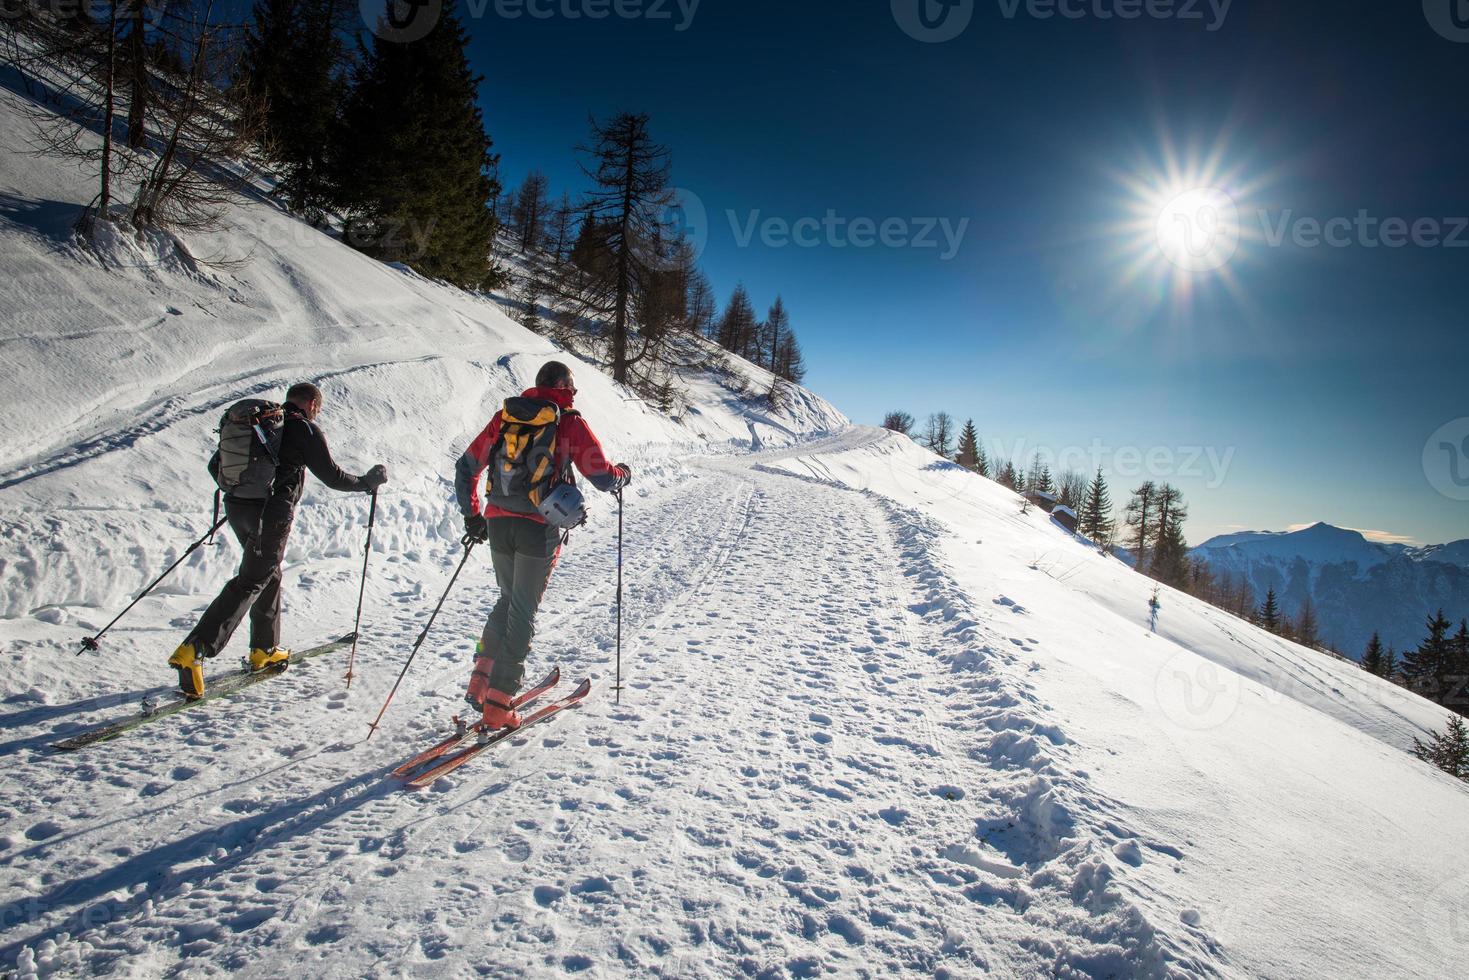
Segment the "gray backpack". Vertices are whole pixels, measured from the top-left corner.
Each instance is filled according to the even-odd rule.
[[[278,461],[284,421],[283,408],[280,404],[258,399],[246,399],[232,405],[221,418],[219,429],[219,446],[212,469],[218,488],[231,497],[263,500],[270,496]]]

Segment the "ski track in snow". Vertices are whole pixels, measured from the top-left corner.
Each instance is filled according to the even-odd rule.
[[[575,534],[549,589],[529,674],[560,661],[566,685],[589,672],[597,685],[588,704],[494,750],[415,795],[385,776],[394,764],[439,736],[459,701],[481,620],[495,594],[486,560],[472,558],[375,739],[359,741],[454,561],[384,571],[395,615],[375,615],[349,700],[336,661],[305,666],[242,697],[70,757],[40,754],[45,722],[23,733],[32,756],[4,785],[0,805],[16,815],[0,864],[6,895],[34,895],[6,908],[3,958],[23,971],[270,975],[286,957],[316,974],[342,976],[450,972],[815,975],[824,972],[1209,974],[1208,955],[1160,940],[1081,824],[1106,807],[1066,765],[1067,739],[1026,688],[1017,646],[972,613],[932,552],[938,534],[920,517],[878,497],[726,460],[701,460],[670,485],[628,495],[623,704],[612,701],[614,522]],[[1127,864],[1142,863],[1137,843],[1115,822],[1110,829]],[[89,813],[57,813],[52,806],[84,795]]]

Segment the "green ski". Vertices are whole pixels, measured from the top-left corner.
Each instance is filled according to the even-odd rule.
[[[257,683],[282,673],[290,666],[343,649],[351,645],[354,638],[352,633],[340,639],[301,651],[293,653],[285,665],[253,673],[241,670],[207,683],[203,698],[190,700],[176,694],[162,705],[151,706],[145,701],[143,710],[128,718],[88,730],[53,745],[53,749],[60,751],[72,751],[94,744],[110,740],[141,726],[211,701],[229,697]]]

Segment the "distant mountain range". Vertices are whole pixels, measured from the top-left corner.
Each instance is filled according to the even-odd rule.
[[[1454,622],[1469,616],[1469,539],[1423,547],[1370,542],[1359,532],[1321,523],[1293,532],[1241,532],[1214,537],[1191,551],[1206,561],[1215,572],[1247,577],[1260,601],[1272,587],[1286,615],[1294,618],[1308,594],[1316,605],[1323,641],[1359,659],[1374,630],[1400,651],[1417,645],[1424,636],[1426,618],[1441,607]]]

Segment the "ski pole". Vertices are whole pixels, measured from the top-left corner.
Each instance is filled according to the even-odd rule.
[[[86,650],[98,651],[100,638],[106,633],[125,615],[155,588],[196,550],[212,537],[215,532],[229,519],[225,517],[217,520],[206,534],[194,542],[161,574],[129,603],[125,608],[95,635],[85,638],[81,642],[81,647],[77,652],[77,656]]]
[[[353,633],[353,639],[346,676],[346,687],[350,690],[358,642],[368,562],[370,556],[373,530],[378,498],[377,490],[373,489],[372,493],[362,574]]]
[[[432,625],[469,558],[476,543],[466,534],[461,541],[465,548],[463,556],[438,603],[431,614],[424,628],[415,641],[402,669],[377,717],[369,726],[369,732],[366,738],[370,739],[377,729],[403,678],[421,646],[427,637]]]
[[[621,677],[621,649],[622,627],[623,585],[623,493],[620,487],[617,494],[618,504],[617,584],[616,615],[616,664],[615,703],[620,705],[620,695],[622,690]]]

